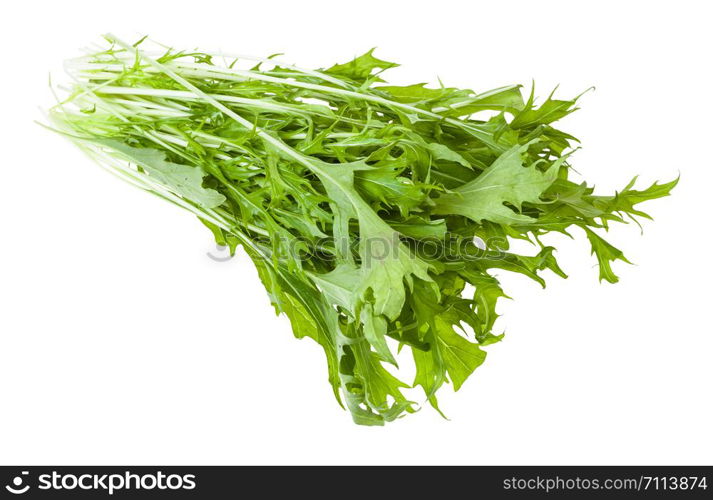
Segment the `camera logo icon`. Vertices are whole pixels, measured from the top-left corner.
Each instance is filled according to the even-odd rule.
[[[12,485],[6,485],[5,487],[10,493],[17,494],[23,494],[27,492],[31,487],[27,484],[23,486],[23,476],[27,476],[29,473],[29,471],[22,471],[21,475],[14,477],[12,481]]]

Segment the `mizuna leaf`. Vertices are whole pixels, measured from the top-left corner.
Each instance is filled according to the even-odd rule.
[[[166,153],[153,149],[131,147],[119,141],[108,139],[101,140],[97,138],[96,143],[106,147],[115,152],[144,169],[150,178],[167,189],[182,197],[195,203],[201,207],[207,209],[218,207],[226,201],[226,197],[213,189],[203,188],[203,180],[206,175],[199,167],[175,163],[166,161]]]
[[[373,77],[374,72],[377,68],[382,70],[398,66],[398,64],[379,59],[373,56],[374,49],[371,50],[347,63],[334,65],[324,72],[325,73],[361,82]]]
[[[455,332],[450,324],[438,315],[435,320],[436,324],[436,335],[439,348],[447,372],[454,386],[454,390],[458,390],[472,373],[479,366],[485,361],[486,353],[477,344],[467,340]]]
[[[599,262],[600,280],[617,281],[610,262],[627,259],[593,230],[637,216],[648,217],[638,204],[668,195],[678,180],[635,190],[633,181],[616,194],[598,194],[582,180],[574,180],[568,163],[575,137],[553,127],[554,122],[575,110],[576,99],[556,99],[553,94],[539,107],[532,92],[525,103],[517,84],[480,92],[452,87],[374,85],[394,63],[377,58],[371,50],[351,61],[316,71],[257,57],[226,62],[220,54],[165,49],[145,38],[132,45],[108,34],[106,47],[66,63],[73,87],[49,113],[50,127],[76,143],[89,156],[121,178],[194,214],[210,231],[216,242],[234,253],[239,245],[253,262],[276,313],[286,315],[296,338],[310,338],[324,350],[327,380],[337,400],[359,425],[379,426],[412,412],[425,400],[439,412],[438,393],[449,382],[457,391],[486,358],[485,348],[504,338],[497,323],[499,299],[507,298],[496,273],[516,272],[544,286],[547,276],[565,277],[546,234],[582,227]],[[401,358],[410,349],[416,372],[411,387],[402,380]],[[519,253],[510,242],[515,239],[536,244],[537,251]],[[240,319],[227,314],[226,327]],[[237,287],[247,286],[229,272]],[[235,335],[252,334],[235,326]],[[292,382],[285,390],[300,391]],[[412,397],[414,386],[424,393]],[[557,314],[555,303],[547,314]]]
[[[486,220],[499,224],[509,225],[533,221],[532,217],[517,212],[505,205],[507,202],[519,210],[524,202],[536,203],[540,201],[540,197],[555,179],[566,157],[560,157],[550,165],[546,171],[542,172],[535,165],[523,166],[523,157],[531,143],[510,148],[480,175],[473,180],[436,199],[433,213],[442,215],[447,214],[455,214],[462,215],[476,222]]]
[[[611,283],[615,283],[620,280],[613,271],[611,267],[611,262],[618,260],[631,264],[631,262],[624,256],[623,252],[610,244],[590,229],[585,227],[585,231],[591,244],[592,254],[596,255],[599,265],[599,281],[605,280]]]

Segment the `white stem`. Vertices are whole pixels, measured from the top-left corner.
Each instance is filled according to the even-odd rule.
[[[332,87],[300,81],[290,78],[281,78],[251,71],[217,66],[200,63],[180,62],[176,61],[164,64],[158,63],[141,52],[123,42],[119,44],[117,39],[111,35],[106,35],[115,42],[127,50],[143,54],[146,61],[157,70],[165,72],[169,70],[175,75],[184,74],[188,76],[218,78],[230,81],[238,81],[255,80],[300,88],[377,103],[388,107],[397,109],[443,121],[449,124],[467,131],[471,133],[485,143],[497,150],[501,151],[505,149],[494,141],[490,132],[484,131],[476,125],[440,115],[434,112],[391,100],[372,94],[364,92]],[[86,69],[98,69],[111,67],[110,63],[89,63],[79,67]],[[124,68],[124,65],[112,65]],[[158,68],[153,64],[159,64]]]
[[[259,137],[299,163],[311,170],[315,169],[310,161],[302,155],[288,146],[280,140],[274,137],[263,130],[254,126],[254,124],[236,113],[214,98],[207,94],[165,65],[159,63],[111,34],[107,34],[107,38],[128,51],[131,51],[136,57],[140,57],[150,65],[167,75],[205,101],[209,103],[242,126],[248,130],[254,130]]]
[[[146,88],[107,86],[101,89],[101,94],[127,95],[150,96],[156,97],[171,98],[183,100],[202,100],[201,96],[196,96],[193,92],[177,90]],[[226,95],[216,94],[205,94],[219,101],[245,105],[245,106],[256,107],[270,110],[288,112],[302,114],[307,114],[304,109],[297,106],[284,105],[260,99],[244,98]],[[327,110],[322,114],[326,116],[332,116],[331,111]]]

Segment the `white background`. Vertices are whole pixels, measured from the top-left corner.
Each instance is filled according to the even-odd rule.
[[[713,462],[712,360],[710,230],[712,78],[710,20],[704,2],[588,2],[432,2],[267,2],[156,2],[124,0],[120,2],[13,2],[4,6],[0,32],[2,55],[0,140],[2,241],[0,256],[0,464],[186,464],[696,464]],[[204,47],[260,55],[286,51],[285,59],[304,66],[325,67],[378,45],[378,56],[403,63],[389,77],[394,83],[437,82],[479,90],[535,80],[541,96],[560,83],[560,95],[570,97],[594,84],[598,89],[582,98],[581,109],[560,124],[584,142],[573,160],[576,169],[603,193],[622,187],[638,172],[643,184],[682,176],[673,196],[644,206],[657,220],[646,223],[643,236],[633,224],[612,231],[609,239],[637,265],[615,264],[621,283],[600,285],[586,239],[551,238],[569,280],[549,276],[546,291],[524,278],[498,273],[513,301],[501,304],[499,327],[508,331],[504,342],[490,347],[488,360],[456,395],[444,389],[441,405],[452,420],[445,421],[429,408],[382,428],[357,427],[337,405],[327,384],[324,356],[314,343],[293,339],[286,318],[276,318],[251,263],[242,255],[228,263],[215,263],[205,253],[214,249],[210,234],[193,217],[108,176],[69,143],[32,123],[53,100],[47,84],[49,72],[62,81],[61,62],[108,31],[134,39],[143,33],[180,48]]]

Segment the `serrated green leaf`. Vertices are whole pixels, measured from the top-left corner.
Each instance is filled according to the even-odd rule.
[[[611,283],[615,283],[620,280],[613,271],[611,267],[611,262],[618,260],[631,264],[631,262],[624,256],[623,252],[610,244],[594,232],[588,228],[584,228],[590,242],[593,255],[596,255],[599,265],[599,281],[605,280]]]
[[[346,63],[334,65],[325,71],[325,73],[342,77],[361,82],[373,77],[375,70],[380,69],[382,70],[398,66],[398,64],[379,59],[373,56],[374,49],[373,48],[364,54]]]
[[[504,204],[508,203],[518,209],[526,202],[536,203],[540,201],[540,197],[554,181],[561,166],[566,158],[562,157],[553,162],[544,173],[534,165],[523,166],[523,157],[530,144],[516,146],[503,153],[494,163],[475,179],[436,199],[433,213],[441,215],[456,213],[477,222],[485,220],[500,224],[514,224],[531,222],[534,218],[516,212]]]
[[[94,142],[115,151],[128,160],[142,167],[154,181],[176,194],[195,203],[203,208],[209,209],[217,207],[224,203],[226,199],[224,195],[212,189],[207,189],[202,186],[203,180],[206,175],[200,168],[166,161],[166,153],[153,149],[131,147],[122,142],[110,139],[95,139]]]

